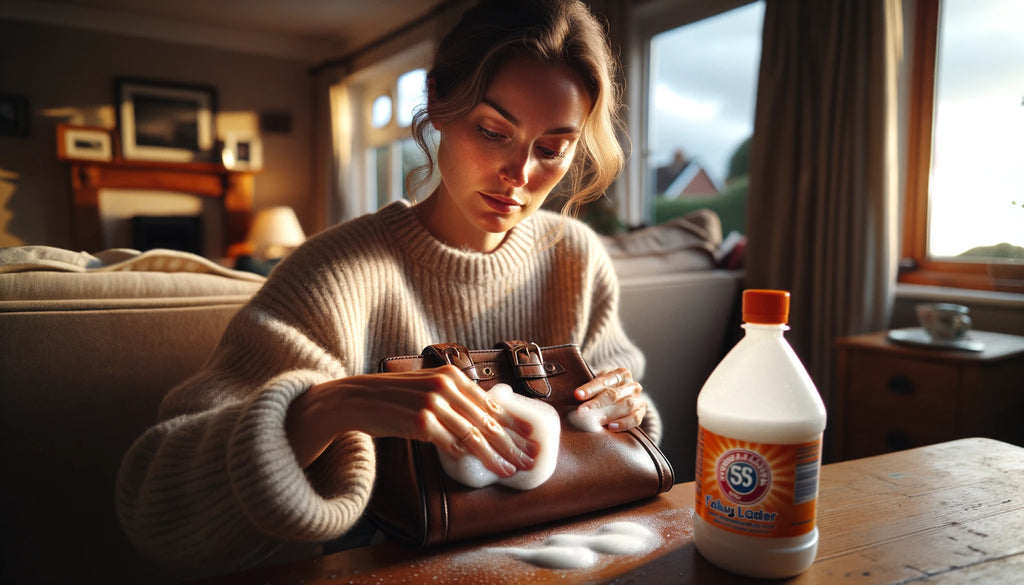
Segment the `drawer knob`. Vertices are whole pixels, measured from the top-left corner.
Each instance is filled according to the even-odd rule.
[[[888,450],[893,451],[899,451],[908,449],[913,447],[914,445],[908,435],[900,431],[890,430],[885,434],[885,445]]]
[[[912,381],[905,376],[897,375],[890,378],[887,385],[889,392],[899,395],[910,395],[914,393],[914,386]]]

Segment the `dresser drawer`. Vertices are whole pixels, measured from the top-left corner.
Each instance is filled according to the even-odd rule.
[[[956,414],[960,372],[956,366],[935,362],[910,360],[879,353],[854,351],[848,355],[848,369],[849,381],[847,399],[849,408],[865,408],[924,420],[953,420]]]
[[[960,437],[954,420],[928,420],[920,418],[900,417],[894,413],[858,408],[854,408],[850,413],[846,452],[847,458],[857,458],[933,444],[954,439]]]

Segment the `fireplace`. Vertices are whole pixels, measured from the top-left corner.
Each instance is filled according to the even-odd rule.
[[[254,173],[246,171],[234,171],[213,163],[169,163],[153,161],[128,161],[117,159],[113,161],[72,161],[70,166],[74,208],[75,245],[80,249],[91,251],[103,249],[104,235],[99,207],[100,191],[105,189],[124,190],[153,190],[185,193],[216,201],[222,210],[223,220],[214,225],[207,221],[207,232],[216,232],[216,238],[207,233],[203,238],[207,244],[216,246],[218,250],[206,253],[207,257],[235,257],[248,248],[247,236],[252,219],[252,208],[254,188]],[[223,238],[223,245],[216,245],[219,238]]]
[[[189,252],[199,255],[203,255],[203,241],[202,220],[201,216],[133,216],[132,220],[133,248],[142,251],[159,248]]]

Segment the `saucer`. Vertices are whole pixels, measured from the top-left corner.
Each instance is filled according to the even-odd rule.
[[[934,340],[922,327],[891,330],[886,336],[890,341],[924,348],[946,350],[960,350],[976,352],[984,351],[985,346],[983,342],[966,337],[958,340]]]

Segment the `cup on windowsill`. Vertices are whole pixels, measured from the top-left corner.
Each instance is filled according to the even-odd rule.
[[[967,338],[972,324],[968,307],[959,304],[949,303],[922,303],[915,305],[919,323],[932,340],[938,342],[954,342]]]

